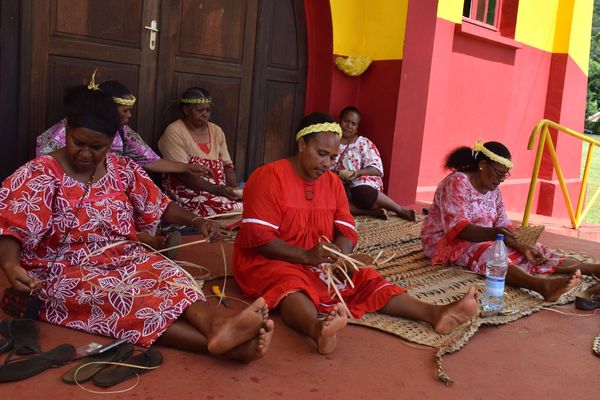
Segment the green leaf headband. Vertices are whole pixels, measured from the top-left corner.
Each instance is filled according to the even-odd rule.
[[[491,160],[500,164],[508,168],[514,167],[512,161],[504,157],[498,155],[494,153],[485,147],[481,139],[480,139],[475,142],[472,148],[472,154],[474,158],[480,152],[487,156]]]
[[[339,124],[335,122],[330,122],[332,123],[326,122],[328,123],[319,123],[310,125],[306,127],[299,131],[296,135],[296,141],[302,137],[309,134],[319,132],[333,132],[337,133],[342,138],[342,130]]]
[[[180,97],[179,102],[185,104],[210,104],[212,99],[210,98],[212,97],[201,97],[199,98],[181,98]]]

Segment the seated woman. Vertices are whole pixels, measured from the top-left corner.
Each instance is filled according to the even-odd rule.
[[[65,98],[67,113],[66,146],[48,155],[38,157],[21,167],[4,182],[0,190],[0,260],[0,267],[15,290],[31,292],[41,301],[41,320],[54,324],[121,339],[143,346],[150,346],[154,341],[189,351],[208,352],[246,361],[261,357],[268,348],[273,326],[263,299],[259,299],[237,315],[224,315],[206,303],[203,293],[178,265],[138,244],[134,226],[150,229],[156,226],[161,218],[169,222],[193,226],[210,241],[218,238],[218,227],[213,223],[184,210],[165,196],[138,165],[130,159],[107,154],[119,124],[119,116],[110,95],[81,86],[69,90]]]
[[[209,92],[205,89],[193,87],[186,90],[179,100],[179,108],[183,117],[168,125],[158,143],[158,146],[163,156],[167,159],[180,162],[203,165],[210,170],[210,177],[200,182],[192,181],[183,176],[167,175],[163,182],[163,186],[167,194],[185,208],[190,211],[201,216],[206,216],[222,214],[242,208],[240,189],[236,190],[237,184],[234,170],[234,166],[228,151],[224,133],[219,126],[209,121],[210,117],[211,98]]]
[[[136,99],[122,83],[112,80],[106,81],[96,86],[93,75],[88,88],[96,88],[112,97],[119,113],[119,128],[109,150],[111,154],[129,157],[146,170],[157,173],[172,173],[183,174],[194,180],[201,180],[200,175],[208,174],[208,170],[201,166],[177,162],[161,159],[128,124],[132,116],[131,111]],[[36,140],[36,156],[46,155],[66,146],[66,118],[65,118],[38,136]],[[156,249],[163,249],[168,237],[160,236],[153,236],[145,232],[138,232],[140,240]],[[173,258],[175,253],[171,252],[168,257]],[[168,243],[167,247],[171,245],[177,243]]]
[[[340,112],[339,119],[342,130],[340,153],[333,164],[332,170],[337,173],[344,182],[349,200],[350,210],[353,215],[368,215],[380,218],[387,219],[387,210],[394,212],[400,217],[415,222],[416,216],[414,210],[401,207],[392,199],[383,193],[383,165],[377,148],[369,139],[363,136],[359,136],[357,132],[360,121],[360,112],[355,106],[348,106]]]
[[[342,182],[329,170],[338,153],[342,130],[328,115],[314,112],[303,119],[297,134],[298,152],[292,157],[273,162],[259,168],[251,175],[245,188],[243,219],[234,247],[233,274],[242,291],[250,297],[264,297],[270,309],[280,307],[282,318],[289,326],[312,338],[321,354],[331,353],[336,345],[337,333],[345,327],[348,317],[346,309],[333,291],[328,291],[328,280],[323,268],[336,261],[336,256],[323,247],[329,246],[344,253],[350,253],[357,242],[357,236]],[[406,290],[387,281],[374,268],[362,268],[352,274],[353,287],[345,281],[337,286],[352,315],[358,319],[366,312],[377,311],[391,315],[424,321],[432,325],[437,332],[448,333],[471,318],[478,311],[474,288],[470,289],[463,299],[444,306],[428,304],[411,297]],[[318,318],[318,312],[327,314],[323,321]]]
[[[488,142],[483,145],[479,140],[473,148],[459,147],[448,155],[445,162],[445,168],[452,171],[437,187],[432,205],[421,232],[421,239],[425,255],[432,259],[432,263],[457,264],[484,276],[489,252],[497,234],[503,234],[505,243],[508,247],[510,264],[506,277],[506,284],[516,287],[531,289],[541,294],[547,302],[555,301],[564,293],[579,283],[581,274],[600,274],[600,265],[581,263],[574,259],[558,256],[539,243],[530,247],[521,244],[515,240],[512,225],[506,214],[499,186],[509,175],[513,165],[510,152],[504,145],[498,142]],[[530,274],[547,274],[552,272],[567,274],[571,276],[548,279]]]

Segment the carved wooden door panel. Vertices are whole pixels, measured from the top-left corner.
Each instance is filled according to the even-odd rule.
[[[153,118],[143,117],[154,113],[157,52],[157,43],[151,50],[150,41],[151,31],[145,27],[158,18],[159,0],[34,0],[31,9],[31,52],[30,111],[30,150],[33,154],[35,136],[65,116],[62,101],[64,90],[67,86],[88,82],[92,71],[97,68],[96,82],[111,79],[121,81],[139,98],[134,108],[131,126],[139,131],[140,135],[150,142],[153,138],[154,124]]]
[[[205,88],[211,93],[212,100],[211,111],[211,120],[222,128],[226,135],[228,148],[239,177],[244,175],[251,97],[258,2],[257,0],[171,0],[162,2],[161,13],[161,47],[156,115],[156,125],[163,128],[178,117],[175,102],[185,89],[194,86]]]
[[[248,170],[252,170],[263,164],[292,154],[295,146],[294,131],[304,112],[307,60],[305,14],[302,0],[266,0],[261,2],[255,60],[255,69],[253,81],[252,107],[249,140]]]

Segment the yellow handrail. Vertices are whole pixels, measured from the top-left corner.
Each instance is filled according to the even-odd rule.
[[[534,194],[541,163],[544,147],[547,146],[553,166],[556,171],[559,182],[567,208],[572,227],[578,229],[584,217],[587,213],[600,194],[600,186],[596,191],[585,207],[582,211],[591,164],[593,150],[594,146],[600,146],[600,141],[588,137],[552,121],[544,119],[538,122],[534,128],[530,136],[527,148],[532,151],[536,136],[539,132],[539,138],[526,205],[522,223],[523,227],[528,225]],[[558,159],[552,137],[549,133],[549,127],[553,128],[560,132],[564,132],[581,140],[589,143],[588,152],[580,189],[576,210],[574,212],[572,204]]]

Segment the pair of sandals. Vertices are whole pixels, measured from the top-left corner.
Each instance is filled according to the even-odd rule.
[[[598,284],[589,288],[576,297],[575,302],[575,308],[583,310],[592,310],[600,308],[600,284]]]
[[[103,388],[110,387],[157,368],[162,363],[162,354],[157,350],[151,349],[132,356],[134,349],[133,345],[129,343],[123,343],[115,347],[100,354],[85,358],[80,364],[68,370],[62,377],[62,381],[68,384],[80,384],[92,380],[95,385]]]
[[[0,342],[0,354],[9,352],[0,368],[0,383],[19,381],[36,375],[50,368],[63,365],[71,361],[76,356],[76,350],[72,345],[66,344],[62,344],[47,352],[42,352],[38,343],[39,330],[34,320],[26,319],[14,319],[11,318],[0,321],[0,334],[4,337]],[[15,359],[13,355],[23,356]]]

